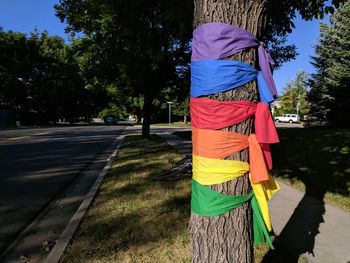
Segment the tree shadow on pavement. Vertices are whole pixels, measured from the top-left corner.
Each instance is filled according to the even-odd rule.
[[[318,229],[320,224],[324,222],[323,217],[324,211],[325,213],[324,203],[305,194],[280,234],[276,238],[273,243],[275,250],[271,250],[264,256],[263,262],[288,262],[292,263],[297,262],[303,262],[303,254],[307,253],[313,255],[315,255],[313,251],[315,243],[315,238],[319,232]]]
[[[272,146],[272,151],[274,162],[273,176],[281,180],[298,188],[305,190],[305,194],[297,206],[281,232],[276,238],[274,242],[275,250],[270,250],[264,257],[263,262],[304,262],[303,254],[314,254],[315,239],[319,232],[319,225],[324,222],[323,216],[325,212],[325,208],[323,200],[325,198],[334,202],[338,202],[339,206],[349,208],[350,202],[349,198],[350,172],[350,160],[349,156],[350,148],[350,132],[346,130],[314,129],[288,129],[290,130],[279,130],[280,143]]]

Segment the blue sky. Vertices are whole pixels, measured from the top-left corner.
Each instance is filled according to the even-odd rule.
[[[67,37],[64,31],[65,25],[61,23],[59,19],[55,16],[54,7],[53,9],[54,4],[58,3],[58,0],[0,0],[0,25],[4,31],[12,30],[17,32],[28,33],[33,31],[35,26],[39,30],[37,31],[41,32],[46,29],[49,33],[49,35],[58,35],[62,37],[67,40]]]
[[[27,33],[32,32],[35,26],[38,30],[40,32],[46,29],[49,33],[49,35],[59,35],[67,40],[67,36],[64,32],[65,25],[61,23],[59,19],[54,14],[53,5],[59,1],[57,0],[0,0],[0,25],[5,31],[9,30]],[[279,70],[274,72],[275,83],[280,94],[286,83],[293,79],[298,71],[303,70],[310,73],[314,71],[313,66],[309,63],[310,55],[314,55],[312,45],[317,43],[316,39],[319,35],[319,20],[308,21],[304,21],[298,16],[294,22],[296,27],[292,33],[288,37],[288,41],[295,44],[300,54],[295,60],[285,63]],[[328,22],[328,18],[324,21]]]
[[[319,37],[319,23],[321,22],[329,23],[328,16],[321,20],[303,21],[299,15],[294,21],[295,25],[295,28],[291,34],[287,38],[289,44],[295,44],[297,48],[297,51],[299,54],[296,59],[286,63],[284,63],[280,69],[274,72],[274,79],[278,90],[280,94],[278,95],[282,95],[281,92],[286,85],[286,83],[294,79],[297,73],[302,70],[306,72],[310,73],[314,72],[314,68],[310,63],[310,56],[314,55],[314,50],[311,46],[317,44],[317,37]]]

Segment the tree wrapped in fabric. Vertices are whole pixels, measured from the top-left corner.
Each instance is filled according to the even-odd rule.
[[[281,36],[291,31],[294,26],[292,21],[297,11],[306,19],[318,18],[322,16],[324,12],[333,12],[333,7],[325,5],[325,1],[279,1],[275,0],[247,1],[232,0],[226,1],[202,0],[194,0],[195,4],[193,26],[195,30],[202,25],[208,23],[223,23],[236,26],[253,34],[260,40],[268,40],[276,36]],[[199,215],[192,211],[189,227],[193,252],[192,262],[253,262],[253,215],[250,203],[246,203],[230,211],[215,217]],[[202,97],[219,101],[248,101],[256,104],[259,100],[259,95],[257,81],[253,80],[238,87]],[[223,195],[236,196],[248,194],[252,191],[248,173],[235,179],[222,183],[206,186],[207,188]],[[257,69],[261,69],[258,59],[258,45],[224,57],[225,60],[240,61],[248,64]],[[224,131],[243,134],[249,136],[253,130],[254,118],[250,117],[239,123],[223,128]],[[248,149],[244,149],[225,158],[225,160],[248,162]],[[333,1],[334,5],[342,1]]]

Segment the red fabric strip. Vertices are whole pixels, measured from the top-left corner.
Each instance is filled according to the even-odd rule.
[[[193,98],[193,96],[190,100],[191,116],[191,125],[194,127],[204,129],[219,129],[233,125],[241,122],[255,114],[257,105],[251,102],[247,101],[218,101],[209,99],[199,98]]]
[[[190,104],[191,110],[191,123],[193,127],[203,129],[221,129],[242,122],[255,114],[255,133],[258,141],[262,149],[267,167],[270,171],[272,168],[272,159],[269,144],[274,143],[278,143],[279,139],[277,133],[269,108],[265,103],[261,102],[257,104],[247,101],[219,101],[201,98],[191,98]]]

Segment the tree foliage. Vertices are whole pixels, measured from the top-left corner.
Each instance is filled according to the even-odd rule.
[[[185,66],[189,59],[192,13],[192,3],[186,0],[174,1],[163,1],[155,0],[147,1],[133,0],[129,1],[71,0],[62,0],[55,7],[57,11],[57,16],[68,23],[67,32],[84,32],[84,38],[81,42],[82,46],[82,53],[85,58],[85,64],[91,73],[89,76],[105,85],[116,83],[119,89],[123,89],[126,96],[143,96],[144,100],[143,108],[144,126],[144,135],[148,136],[150,120],[150,112],[153,100],[158,98],[162,89],[176,85],[181,79],[181,74],[177,71]]]
[[[320,23],[320,30],[321,34],[315,49],[316,56],[312,57],[312,63],[316,69],[316,73],[311,75],[309,82],[311,89],[308,95],[308,99],[311,104],[311,113],[321,121],[327,121],[328,124],[342,126],[349,125],[350,115],[348,112],[348,105],[350,105],[350,77],[349,73],[350,67],[350,1],[345,2],[347,3],[342,4],[335,14],[330,17],[330,25]]]
[[[299,115],[302,116],[308,113],[309,109],[308,101],[306,100],[307,90],[308,86],[307,85],[308,75],[303,71],[301,71],[296,74],[296,78],[285,85],[287,86],[283,88],[283,95],[281,103],[281,109],[284,114],[287,113],[297,114],[297,108],[299,108]]]
[[[77,117],[92,114],[95,98],[92,93],[84,88],[85,84],[81,77],[78,62],[75,51],[58,36],[49,36],[47,31],[43,31],[40,35],[36,30],[28,37],[24,34],[10,31],[6,32],[0,30],[0,105],[2,108],[11,109],[15,111],[22,122],[37,122],[46,123],[49,121],[56,121],[63,118],[72,121]]]
[[[344,2],[344,0],[334,0],[330,1],[324,0],[286,0],[282,1],[278,0],[267,0],[267,25],[263,34],[266,38],[272,35],[284,35],[292,32],[292,30],[295,26],[292,19],[296,18],[296,14],[299,13],[304,20],[312,20],[313,18],[320,19],[324,18],[324,14],[330,14],[334,13],[335,9],[339,7],[340,3]]]
[[[190,115],[190,96],[187,97],[187,98],[183,100],[179,100],[174,103],[172,109],[173,114],[177,116],[182,116],[184,119],[184,123],[188,122],[187,121],[187,117]]]

